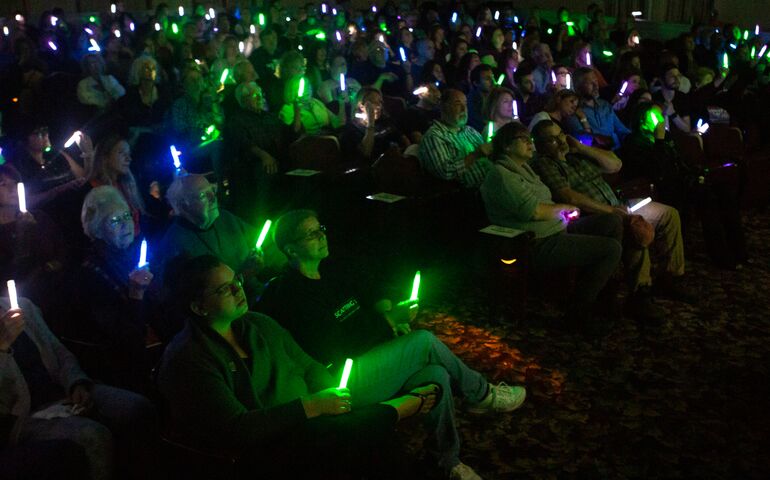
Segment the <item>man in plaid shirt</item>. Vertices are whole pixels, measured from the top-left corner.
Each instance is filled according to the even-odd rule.
[[[423,168],[432,175],[444,180],[458,180],[464,187],[477,187],[482,183],[491,164],[487,157],[491,154],[492,148],[490,143],[485,143],[481,135],[467,124],[468,116],[466,97],[460,90],[448,89],[442,94],[440,119],[434,123],[424,136],[419,147],[419,159]]]

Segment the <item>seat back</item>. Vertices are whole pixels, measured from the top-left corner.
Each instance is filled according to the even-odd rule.
[[[379,157],[372,166],[372,171],[378,191],[407,196],[417,196],[421,190],[424,182],[423,177],[424,175],[422,171],[417,158],[412,156],[404,156],[396,149],[389,149]]]
[[[333,136],[311,136],[307,135],[300,138],[290,145],[289,150],[290,169],[310,169],[324,171],[329,171],[339,164],[340,158],[340,147],[338,139]]]
[[[708,164],[713,165],[720,165],[730,162],[739,161],[743,158],[745,151],[744,141],[742,132],[739,128],[726,125],[713,125],[703,137],[705,154]]]
[[[389,115],[396,125],[400,125],[404,118],[407,108],[405,100],[401,97],[383,96],[383,105],[386,113]]]

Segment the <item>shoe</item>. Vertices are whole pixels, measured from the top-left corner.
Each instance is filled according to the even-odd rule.
[[[469,466],[461,462],[460,462],[451,469],[449,476],[450,480],[482,480],[482,478]]]
[[[665,311],[654,303],[649,287],[639,287],[629,298],[624,305],[625,315],[633,318],[644,325],[659,325],[663,323],[665,318]]]
[[[695,290],[682,284],[681,277],[673,277],[667,276],[657,281],[653,288],[656,295],[691,304],[697,303],[699,296]]]
[[[485,398],[480,402],[469,406],[466,410],[470,413],[477,414],[481,414],[493,412],[510,412],[519,408],[523,403],[526,397],[526,391],[524,387],[518,386],[509,386],[502,382],[497,385],[489,385],[489,392]]]

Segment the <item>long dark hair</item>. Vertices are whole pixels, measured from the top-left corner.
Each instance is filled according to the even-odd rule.
[[[164,295],[167,301],[178,313],[190,318],[201,318],[190,309],[191,303],[201,298],[207,286],[211,271],[220,266],[222,262],[216,257],[212,255],[204,255],[192,257],[182,255],[171,260],[165,271],[163,284],[165,288]]]

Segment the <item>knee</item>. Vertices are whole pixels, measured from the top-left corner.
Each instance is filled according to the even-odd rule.
[[[80,423],[74,430],[70,439],[82,447],[88,452],[101,451],[110,451],[112,447],[113,437],[109,429],[104,425],[92,420],[88,420]]]

